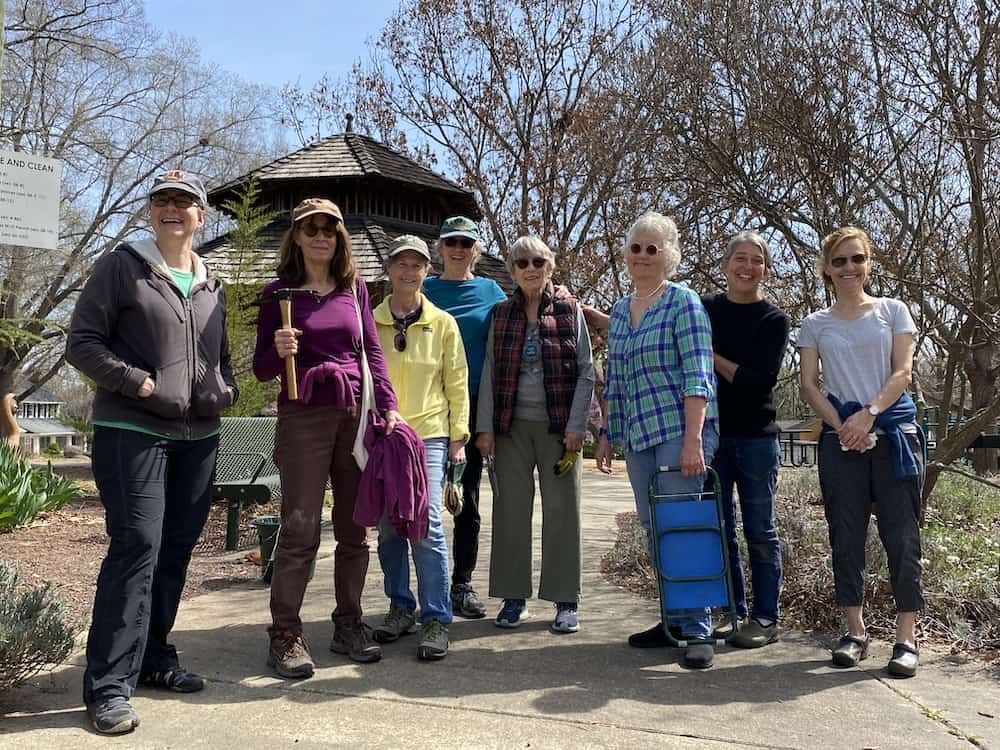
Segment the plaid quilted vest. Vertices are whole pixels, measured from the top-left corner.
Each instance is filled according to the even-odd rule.
[[[563,434],[567,423],[578,378],[577,355],[577,301],[563,286],[554,287],[550,282],[543,292],[538,314],[539,336],[542,349],[543,376],[550,433]],[[499,434],[509,434],[512,421],[527,321],[523,308],[524,298],[519,288],[511,298],[497,305],[494,310],[494,431]]]

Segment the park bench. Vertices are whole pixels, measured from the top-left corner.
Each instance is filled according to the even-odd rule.
[[[240,513],[243,505],[247,503],[261,504],[281,497],[281,490],[279,472],[272,459],[277,417],[223,417],[213,490],[213,497],[227,500],[226,550],[235,550],[238,545]]]

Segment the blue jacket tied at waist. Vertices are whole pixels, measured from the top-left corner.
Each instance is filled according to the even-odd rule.
[[[893,404],[876,417],[872,430],[879,428],[885,433],[885,437],[890,441],[890,452],[896,477],[900,479],[919,476],[919,468],[913,452],[900,427],[903,423],[914,423],[916,416],[916,406],[909,394],[904,392]],[[855,401],[841,402],[831,393],[826,396],[837,411],[842,421],[865,407]],[[832,427],[824,423],[823,432],[832,431]]]

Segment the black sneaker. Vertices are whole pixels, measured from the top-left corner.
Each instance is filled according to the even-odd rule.
[[[660,622],[652,627],[644,631],[630,635],[628,639],[628,643],[631,647],[640,648],[649,648],[670,647],[676,645],[669,640],[663,628],[663,623]],[[676,640],[682,640],[682,635],[679,626],[669,625],[669,634]]]
[[[125,696],[116,696],[104,700],[88,703],[86,707],[87,714],[97,732],[104,734],[123,734],[133,731],[140,723],[139,717]]]
[[[346,625],[335,624],[335,631],[330,646],[332,652],[348,655],[353,661],[364,663],[376,662],[382,658],[382,649],[373,639],[372,628],[363,622]]]
[[[184,670],[181,666],[170,670],[140,674],[139,683],[144,686],[184,693],[191,693],[201,691],[206,686],[203,676]]]
[[[711,643],[692,643],[686,647],[682,662],[684,666],[690,669],[708,669],[713,665],[714,659],[714,649]]]
[[[476,591],[472,588],[470,584],[453,584],[451,591],[451,598],[454,615],[470,619],[477,619],[485,617],[486,613],[486,607],[480,600]]]

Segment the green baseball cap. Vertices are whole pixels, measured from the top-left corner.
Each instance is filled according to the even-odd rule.
[[[475,222],[464,216],[456,216],[445,219],[440,230],[439,237],[443,239],[454,236],[461,236],[470,238],[476,241],[481,239],[478,226]]]

